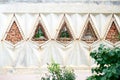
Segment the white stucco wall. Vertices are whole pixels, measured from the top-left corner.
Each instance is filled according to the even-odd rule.
[[[42,64],[46,64],[47,60],[43,58],[47,58],[51,55],[56,58],[54,59],[62,65],[72,66],[76,71],[81,78],[82,76],[84,80],[86,76],[91,75],[90,70],[94,65],[94,64],[90,58],[89,54],[91,50],[89,49],[94,50],[102,43],[110,47],[116,46],[120,46],[120,43],[113,44],[104,40],[105,33],[109,27],[110,24],[113,16],[114,16],[118,25],[118,28],[120,28],[120,5],[117,5],[120,3],[119,0],[109,2],[108,0],[105,0],[99,3],[98,2],[93,0],[92,2],[86,1],[78,1],[76,0],[75,3],[71,3],[73,1],[71,0],[69,4],[67,0],[62,1],[64,2],[55,0],[53,1],[49,0],[41,0],[43,1],[35,0],[23,0],[25,1],[18,0],[1,1],[0,8],[0,29],[1,33],[0,40],[0,58],[0,74],[5,74],[3,75],[9,74],[33,74],[35,75],[42,72],[42,71],[46,70],[46,65],[41,65],[42,62]],[[74,40],[73,41],[67,48],[63,46],[55,41],[50,40],[54,38],[59,27],[61,21],[64,14],[65,14],[67,18],[71,28],[72,28],[74,36]],[[50,38],[49,42],[41,46],[37,44],[33,44],[33,42],[27,40],[30,36],[33,28],[39,15],[42,15],[42,19],[47,29],[50,36]],[[7,44],[5,40],[2,40],[5,38],[3,38],[8,27],[9,27],[14,15],[15,15],[18,22],[24,34],[24,40],[19,45],[15,46],[8,43]],[[80,36],[83,30],[83,28],[86,23],[88,16],[89,15],[93,22],[94,27],[98,33],[99,37],[99,40],[95,43],[89,45],[85,43],[80,40]],[[59,51],[57,53],[55,52],[56,46]],[[19,80],[19,78],[14,79],[13,76],[11,79],[15,80]],[[8,79],[2,79],[5,77],[3,76],[0,79],[5,80],[9,80]],[[36,2],[44,2],[42,3],[34,3]],[[52,3],[46,3],[48,2],[54,2]],[[49,51],[51,52],[49,56]],[[30,2],[31,3],[26,3],[26,2]],[[61,58],[59,59],[60,54]],[[75,39],[79,38],[79,40]],[[45,55],[42,53],[46,53]],[[48,60],[50,63],[49,58]],[[46,51],[44,52],[41,51]]]
[[[71,3],[10,3],[8,4],[1,4],[0,7],[1,8],[0,12],[3,13],[120,13],[120,5],[108,5],[102,4],[98,5],[95,3],[88,4],[86,3],[73,3],[75,4]]]

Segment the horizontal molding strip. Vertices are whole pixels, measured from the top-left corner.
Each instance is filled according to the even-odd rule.
[[[99,5],[94,3],[88,4],[90,3],[9,3],[5,4],[0,4],[0,13],[120,13],[120,5],[111,5],[105,4],[107,5],[103,4],[99,4]]]

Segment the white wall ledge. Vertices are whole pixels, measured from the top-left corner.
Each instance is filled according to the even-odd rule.
[[[85,3],[10,3],[8,4],[0,4],[0,13],[120,13],[120,5],[108,5],[102,4],[98,5],[93,3],[89,4]]]

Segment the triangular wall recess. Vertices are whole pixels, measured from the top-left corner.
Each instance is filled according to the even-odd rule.
[[[111,25],[109,30],[105,39],[113,43],[115,43],[119,41],[118,34],[119,36],[119,32],[114,21],[113,21]]]
[[[98,39],[92,26],[89,20],[86,27],[85,25],[85,29],[81,40],[82,40],[89,44],[90,42],[90,44],[97,40],[98,40]]]
[[[35,31],[34,32],[34,36],[33,34],[32,40],[37,42],[41,44],[42,43],[43,43],[48,40],[48,37],[42,24],[41,25],[40,21],[36,27]]]
[[[66,22],[64,21],[59,31],[57,38],[57,40],[61,42],[62,43],[66,43],[64,44],[68,43],[73,40],[73,37],[68,26]]]
[[[5,39],[5,40],[11,42],[13,44],[15,44],[21,41],[22,39],[23,41],[23,38],[19,29],[18,26],[15,21],[14,21],[11,26],[8,32],[7,31],[7,35]]]

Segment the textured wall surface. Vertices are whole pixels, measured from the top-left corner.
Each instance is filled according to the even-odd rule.
[[[98,45],[103,44],[107,47],[109,47],[120,46],[120,41],[117,36],[120,31],[120,9],[119,0],[118,3],[117,3],[113,1],[105,1],[98,3],[94,1],[90,2],[85,0],[82,4],[76,1],[76,3],[61,3],[62,1],[59,3],[49,3],[45,0],[39,2],[45,2],[47,3],[35,3],[35,0],[29,0],[30,3],[15,3],[18,2],[28,2],[28,0],[21,1],[17,0],[11,1],[6,0],[5,3],[0,5],[0,60],[0,74],[11,74],[7,76],[12,80],[19,80],[19,78],[23,78],[21,79],[24,80],[23,77],[29,80],[29,76],[18,75],[14,76],[10,76],[12,74],[33,74],[31,78],[31,79],[35,79],[38,73],[43,74],[46,69],[47,63],[51,63],[53,59],[54,60],[62,66],[68,66],[72,67],[76,70],[77,76],[78,74],[77,79],[79,80],[79,78],[83,77],[83,80],[89,75],[91,74],[90,69],[95,66],[95,62],[91,59],[89,55],[91,51],[95,50],[100,46]],[[4,75],[0,75],[0,79],[4,80],[8,80],[8,77],[4,77]],[[40,32],[42,36],[36,36],[35,38],[35,35],[40,34]],[[64,35],[62,34],[66,31],[68,32]],[[67,37],[62,37],[60,36],[64,36],[67,35]],[[41,31],[38,29],[41,28]],[[0,2],[3,3],[3,1]]]
[[[100,44],[104,44],[109,47],[118,46],[120,46],[120,41],[117,37],[120,31],[120,14],[116,14],[108,13],[110,14],[102,13],[89,13],[76,13],[78,14],[72,13],[65,13],[67,14],[57,13],[18,13],[12,14],[14,13],[1,13],[0,16],[0,26],[1,32],[0,37],[1,41],[0,48],[0,66],[3,67],[7,66],[10,67],[14,67],[18,68],[23,67],[27,68],[28,67],[45,67],[47,63],[49,63],[53,60],[54,60],[62,65],[68,66],[77,67],[81,69],[85,68],[88,69],[95,65],[94,64],[91,59],[89,55],[91,51],[96,49],[98,48]],[[39,29],[41,28],[42,30]]]

